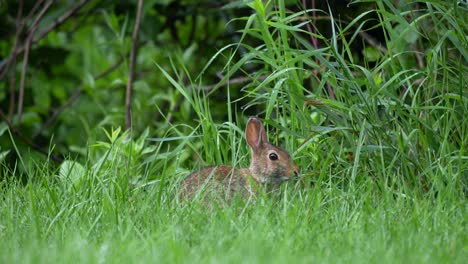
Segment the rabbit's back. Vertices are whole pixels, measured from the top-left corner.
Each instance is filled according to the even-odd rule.
[[[221,197],[231,198],[238,194],[242,195],[244,197],[248,196],[252,192],[249,181],[249,169],[236,169],[230,166],[221,165],[219,166],[206,167],[198,171],[192,173],[183,180],[181,187],[181,197],[184,199],[193,199],[198,193],[205,196],[210,195],[223,196]]]

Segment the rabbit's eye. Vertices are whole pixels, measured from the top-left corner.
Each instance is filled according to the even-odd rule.
[[[269,155],[269,159],[272,160],[278,160],[278,155],[275,153],[270,153]]]

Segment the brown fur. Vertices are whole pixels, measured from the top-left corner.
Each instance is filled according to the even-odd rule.
[[[256,193],[257,189],[254,185],[267,185],[267,187],[277,186],[283,182],[289,180],[293,172],[298,173],[298,167],[292,162],[288,152],[268,142],[265,130],[260,120],[255,117],[251,117],[248,122],[246,129],[246,139],[252,150],[252,156],[250,168],[238,169],[226,165],[207,167],[191,174],[182,182],[181,189],[181,197],[184,199],[193,199],[202,189],[209,195],[213,194],[224,196],[228,201],[236,195],[240,195],[244,198]],[[272,159],[270,155],[276,155],[277,159]]]

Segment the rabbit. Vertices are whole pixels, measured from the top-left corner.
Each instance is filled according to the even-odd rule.
[[[245,134],[247,142],[251,148],[251,162],[249,168],[238,169],[225,165],[207,167],[203,168],[199,171],[192,173],[182,181],[180,194],[183,199],[193,199],[202,189],[209,193],[217,192],[229,199],[237,195],[241,195],[244,198],[257,193],[258,188],[254,186],[266,186],[267,190],[271,190],[280,185],[282,182],[287,181],[291,178],[293,173],[299,174],[299,169],[292,161],[289,153],[281,148],[273,145],[268,141],[264,126],[258,117],[250,117],[247,124]]]

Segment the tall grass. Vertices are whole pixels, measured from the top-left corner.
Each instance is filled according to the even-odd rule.
[[[108,138],[89,147],[87,163],[69,160],[56,170],[42,164],[18,164],[27,168],[25,182],[17,180],[18,170],[4,167],[1,173],[0,234],[0,263],[75,262],[231,262],[304,262],[465,263],[468,258],[467,194],[467,125],[464,116],[468,109],[466,93],[467,51],[466,26],[461,15],[467,6],[435,1],[429,3],[395,8],[390,1],[375,1],[375,8],[343,24],[326,12],[333,32],[330,37],[308,31],[303,24],[312,14],[312,9],[294,14],[286,9],[283,1],[272,2],[254,1],[248,5],[255,11],[250,17],[240,18],[245,24],[240,42],[221,50],[211,61],[225,55],[230,60],[224,71],[224,83],[234,76],[247,76],[253,80],[242,88],[245,98],[231,98],[231,91],[239,87],[221,83],[208,93],[192,88],[203,82],[203,74],[194,80],[176,59],[171,70],[155,67],[179,91],[195,115],[199,125],[195,127],[166,121],[166,137],[150,139],[148,131],[134,139],[117,129],[106,132]],[[220,208],[207,208],[197,202],[182,203],[177,199],[178,183],[193,169],[208,165],[227,163],[238,167],[249,166],[248,150],[242,137],[247,113],[253,111],[264,118],[272,142],[279,143],[289,150],[302,171],[299,180],[283,185],[278,198],[260,197],[256,203],[238,203]],[[377,27],[384,31],[386,53],[380,52],[373,61],[355,59],[350,48],[359,39],[359,33]],[[211,117],[210,95],[226,92],[228,120],[217,122]],[[320,39],[322,47],[315,50],[308,41],[311,36]],[[247,51],[237,62],[234,56],[240,47]],[[183,85],[185,79],[190,80],[190,88]],[[242,109],[236,108],[240,102],[246,102]]]

